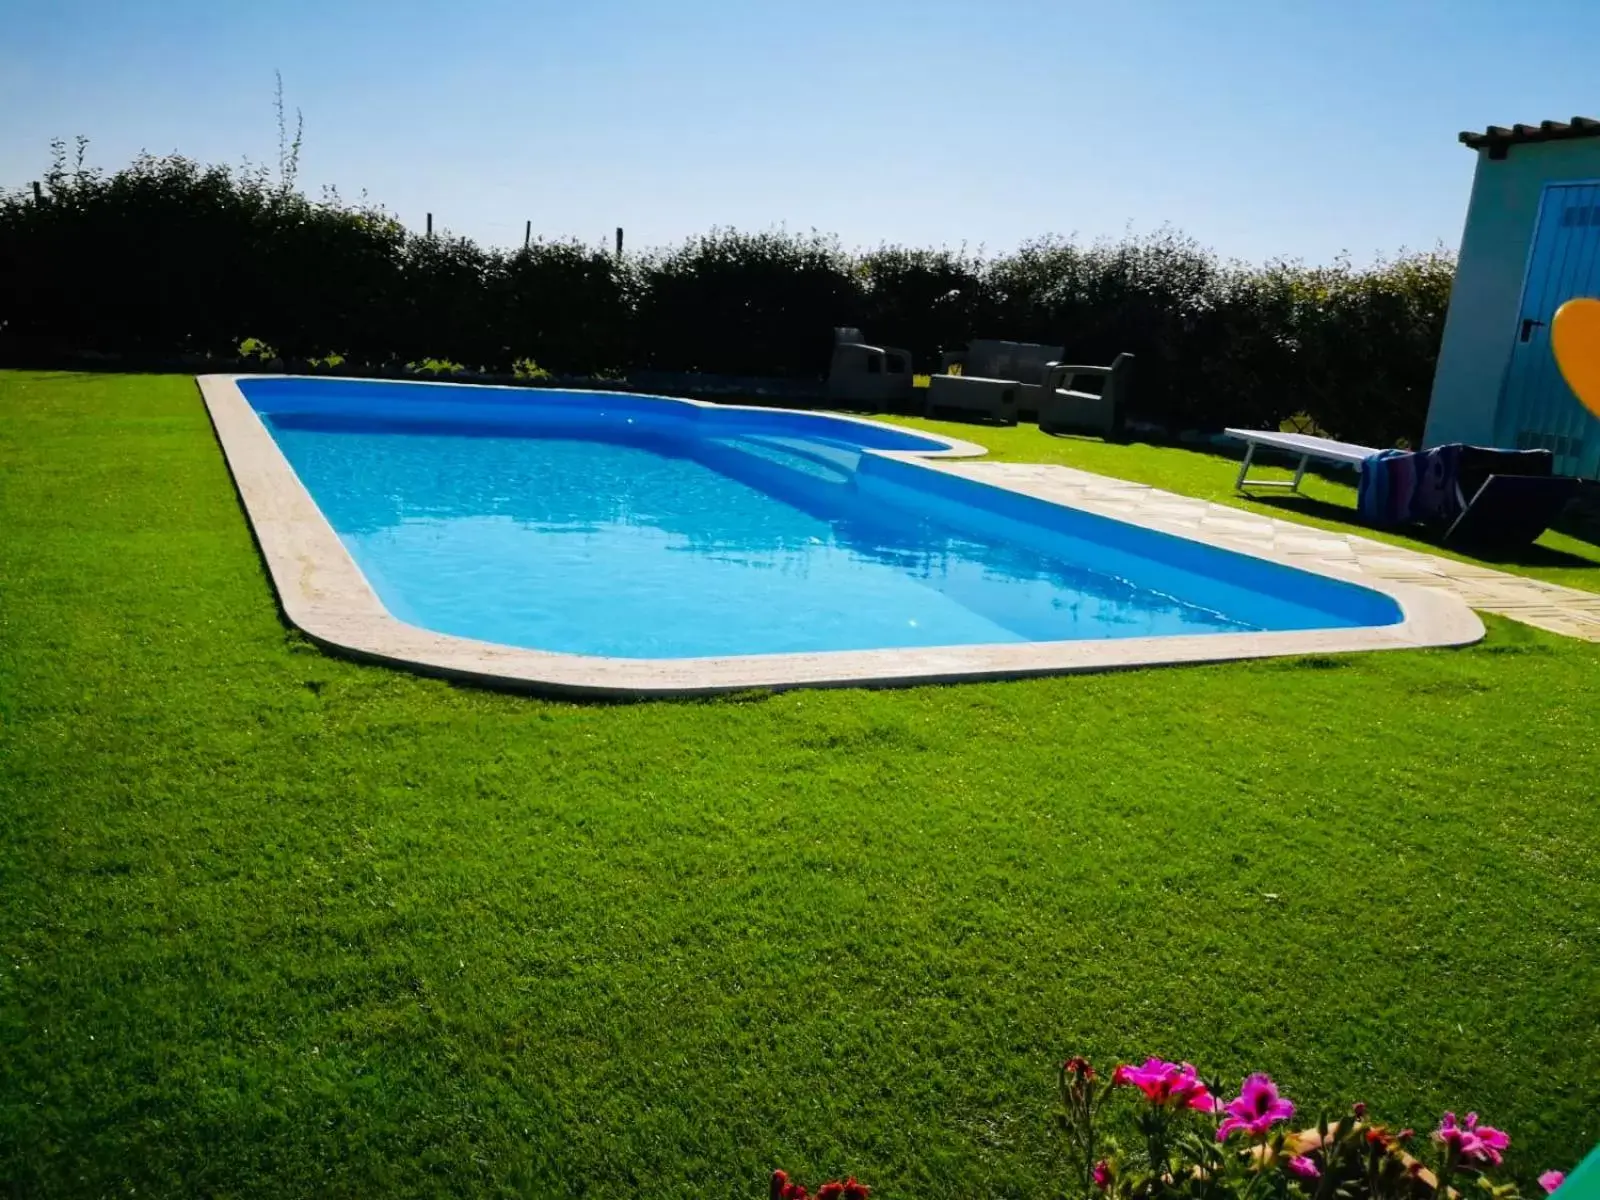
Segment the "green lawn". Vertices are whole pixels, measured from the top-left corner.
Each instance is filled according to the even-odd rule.
[[[439,1196],[759,1196],[774,1165],[811,1179],[850,1171],[895,1197],[1057,1195],[1063,1174],[1049,1127],[1054,1065],[1063,1054],[1184,1056],[1228,1078],[1269,1069],[1306,1110],[1355,1097],[1422,1128],[1444,1108],[1475,1109],[1511,1132],[1519,1175],[1573,1162],[1600,1134],[1599,649],[1496,620],[1480,647],[884,692],[807,692],[715,702],[580,706],[477,691],[326,657],[283,627],[192,382],[186,378],[10,374],[0,376],[0,1174],[10,1195]],[[1136,475],[1173,464],[1168,486],[1226,465],[1200,456],[1072,443],[1067,458]]]

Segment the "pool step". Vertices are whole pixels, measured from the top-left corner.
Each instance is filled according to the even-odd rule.
[[[856,451],[773,435],[740,435],[703,439],[694,450],[695,458],[716,471],[755,489],[772,494],[825,520],[841,515],[849,494],[855,491],[857,467],[862,456]]]

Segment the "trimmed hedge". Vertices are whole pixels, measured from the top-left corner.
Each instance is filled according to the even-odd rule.
[[[1447,252],[1409,254],[1367,267],[1230,263],[1173,231],[1086,246],[1046,237],[999,257],[890,246],[853,254],[823,235],[716,230],[678,246],[624,257],[571,241],[543,242],[513,253],[481,248],[465,238],[416,235],[378,208],[328,194],[313,200],[257,171],[203,165],[180,156],[144,157],[109,175],[69,162],[60,144],[38,201],[29,188],[0,192],[0,353],[12,358],[79,353],[230,355],[244,337],[257,337],[293,360],[335,352],[373,368],[438,357],[497,372],[524,358],[566,374],[614,373],[629,368],[817,379],[825,372],[833,326],[859,325],[871,339],[911,349],[922,371],[937,364],[938,351],[984,336],[1062,344],[1069,360],[1104,364],[1122,350],[1140,356],[1131,418],[1175,429],[1241,424],[1271,427],[1302,413],[1336,435],[1383,446],[1420,436],[1454,264]]]

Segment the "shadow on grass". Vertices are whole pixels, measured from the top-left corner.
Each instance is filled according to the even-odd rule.
[[[1592,568],[1600,566],[1600,547],[1594,547],[1592,556],[1585,556],[1536,544],[1520,547],[1495,548],[1446,542],[1440,533],[1418,526],[1403,529],[1378,531],[1400,533],[1411,540],[1443,550],[1466,555],[1488,564],[1556,568]],[[1357,530],[1365,531],[1371,528],[1360,522],[1352,508],[1299,494],[1292,496],[1264,496],[1251,494],[1248,498],[1257,503],[1283,512],[1287,515],[1298,514],[1348,525]]]

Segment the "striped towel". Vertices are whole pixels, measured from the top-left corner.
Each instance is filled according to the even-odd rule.
[[[1358,515],[1364,523],[1381,528],[1393,528],[1407,523],[1410,518],[1418,480],[1416,455],[1409,451],[1385,450],[1368,457],[1362,463],[1358,491]]]

